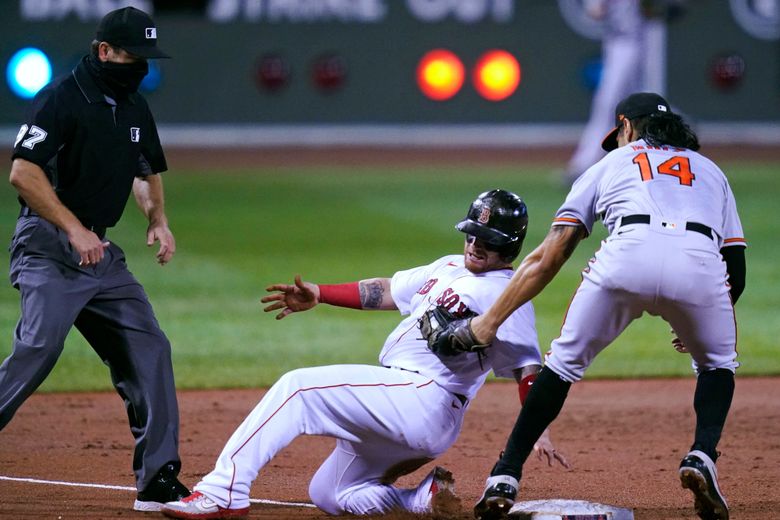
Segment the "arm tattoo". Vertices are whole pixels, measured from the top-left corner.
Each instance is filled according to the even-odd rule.
[[[383,301],[384,291],[382,283],[378,280],[372,280],[368,281],[361,281],[359,285],[361,303],[364,309],[378,309]]]

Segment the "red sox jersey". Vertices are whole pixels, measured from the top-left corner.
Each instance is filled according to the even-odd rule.
[[[398,272],[391,278],[391,293],[400,312],[407,316],[388,337],[378,358],[381,364],[418,372],[432,379],[443,388],[472,399],[491,370],[499,377],[514,377],[511,370],[532,364],[541,364],[533,307],[530,302],[520,307],[502,324],[492,345],[483,355],[468,353],[450,357],[438,356],[429,350],[425,341],[421,336],[417,321],[425,311],[440,304],[456,315],[463,315],[469,311],[478,314],[485,312],[507,286],[513,274],[511,268],[475,274],[465,268],[463,255],[450,255],[442,258],[428,265]]]
[[[728,276],[720,251],[723,246],[746,246],[733,194],[725,175],[713,162],[695,151],[668,146],[654,147],[640,140],[614,150],[579,177],[556,215],[554,225],[584,225],[589,233],[597,219],[602,219],[610,234],[583,271],[583,279],[567,311],[560,337],[554,340],[546,359],[546,365],[567,381],[579,380],[596,355],[609,344],[634,320],[646,312],[664,319],[688,348],[696,371],[724,368],[733,371],[738,367],[736,348],[736,324],[727,282]],[[703,225],[712,229],[714,236],[701,231]],[[641,219],[623,219],[640,214]]]

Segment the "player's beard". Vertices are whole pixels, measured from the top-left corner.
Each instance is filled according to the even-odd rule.
[[[501,269],[511,268],[511,263],[506,262],[498,253],[490,251],[480,250],[471,246],[467,243],[464,247],[464,265],[466,269],[475,274]]]

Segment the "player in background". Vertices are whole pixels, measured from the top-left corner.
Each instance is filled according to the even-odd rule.
[[[502,518],[514,503],[524,463],[538,437],[559,414],[572,383],[581,379],[592,360],[632,322],[646,312],[667,320],[690,355],[698,378],[693,403],[696,416],[695,440],[678,468],[682,485],[694,493],[696,511],[702,519],[728,519],[728,507],[718,485],[716,468],[717,448],[732,400],[736,367],[736,325],[733,307],[745,287],[745,241],[733,194],[724,173],[711,161],[698,153],[698,139],[662,96],[651,93],[637,93],[624,98],[616,107],[616,127],[601,143],[609,155],[588,170],[574,183],[543,243],[522,261],[508,287],[486,313],[456,325],[457,332],[470,334],[474,344],[488,343],[506,318],[544,289],[599,218],[611,233],[583,271],[583,277],[566,314],[559,338],[553,341],[545,363],[528,396],[503,453],[488,478],[485,491],[474,510],[478,519]]]
[[[317,285],[295,278],[294,284],[273,284],[266,289],[274,294],[263,298],[267,311],[279,311],[277,319],[311,309],[320,303],[365,310],[398,310],[406,316],[388,337],[379,355],[380,366],[340,365],[305,368],[289,372],[273,385],[228,441],[211,472],[195,486],[193,495],[169,504],[162,510],[168,517],[192,519],[233,517],[248,514],[250,487],[259,470],[298,435],[326,435],[337,439],[336,448],[314,475],[308,490],[313,503],[328,514],[370,515],[400,510],[422,513],[446,514],[446,501],[436,502],[442,489],[452,489],[452,476],[442,468],[434,468],[415,489],[399,489],[392,482],[440,456],[454,443],[461,429],[464,413],[491,370],[499,377],[515,377],[522,402],[541,365],[532,304],[528,303],[512,313],[497,331],[493,347],[488,355],[436,356],[422,339],[418,321],[426,310],[441,304],[459,317],[485,311],[512,278],[512,262],[520,251],[527,227],[527,207],[517,195],[503,190],[494,190],[481,194],[470,207],[467,216],[456,228],[466,234],[463,255],[448,255],[427,265],[397,272],[390,278],[374,278],[338,285]],[[534,447],[540,458],[569,467],[564,457],[555,450],[546,431]]]
[[[592,99],[589,117],[574,152],[567,165],[563,180],[569,186],[586,170],[605,155],[598,143],[612,126],[613,110],[617,103],[632,92],[648,90],[663,94],[666,86],[666,23],[681,16],[684,11],[684,0],[585,0],[584,7],[592,18],[602,21],[604,28],[602,39],[602,68],[601,77]]]

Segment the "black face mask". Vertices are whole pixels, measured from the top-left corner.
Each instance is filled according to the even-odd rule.
[[[97,75],[102,82],[118,96],[123,97],[136,92],[145,76],[148,74],[148,64],[146,60],[129,63],[102,62],[96,56],[90,56],[90,62]]]

